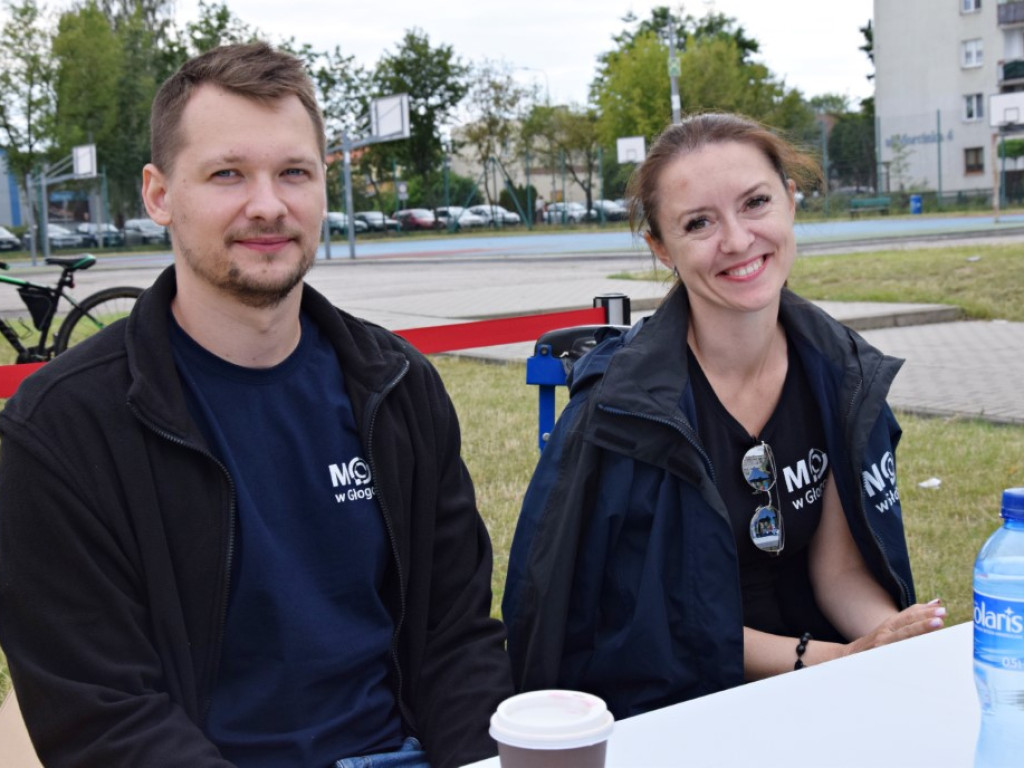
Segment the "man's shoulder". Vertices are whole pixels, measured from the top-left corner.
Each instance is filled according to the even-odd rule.
[[[95,336],[71,348],[43,366],[23,381],[5,406],[3,413],[6,419],[28,419],[37,417],[42,412],[61,412],[76,406],[96,405],[115,396],[123,401],[127,385],[127,356],[123,341],[123,320]]]

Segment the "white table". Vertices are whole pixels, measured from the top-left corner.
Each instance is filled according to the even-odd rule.
[[[856,655],[668,707],[618,722],[609,743],[606,768],[745,768],[750,765],[759,768],[864,768],[869,766],[911,768],[969,768],[972,764],[980,717],[972,669],[972,623],[967,623]],[[473,764],[474,768],[497,768],[500,762],[495,758]]]

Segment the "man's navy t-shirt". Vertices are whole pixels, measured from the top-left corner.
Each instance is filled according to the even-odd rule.
[[[394,623],[382,599],[382,584],[393,555],[336,354],[315,325],[303,315],[300,345],[285,361],[269,369],[241,368],[205,351],[172,322],[172,345],[190,408],[218,459],[227,467],[236,489],[237,509],[229,607],[217,681],[204,730],[228,760],[244,768],[268,766],[328,766],[340,758],[398,749],[404,737],[389,679],[390,653]]]

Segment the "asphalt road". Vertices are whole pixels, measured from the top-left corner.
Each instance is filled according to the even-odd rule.
[[[340,306],[360,315],[360,308],[387,327],[401,328],[428,317],[465,318],[534,311],[537,306],[530,293],[545,293],[552,286],[588,278],[601,282],[616,272],[643,270],[653,263],[645,245],[623,229],[519,234],[466,234],[450,237],[413,238],[400,236],[357,243],[356,258],[350,258],[345,241],[332,243],[328,260],[321,245],[318,261],[307,280]],[[846,252],[886,247],[911,248],[980,240],[991,242],[1019,242],[1024,240],[1024,216],[1003,216],[997,223],[989,216],[914,217],[798,223],[796,233],[800,255]],[[97,250],[98,265],[77,274],[75,296],[82,297],[106,287],[122,285],[148,286],[172,259],[171,253],[109,254]],[[14,265],[8,274],[41,282],[53,282],[58,271],[40,263],[33,267],[24,262]],[[462,305],[446,303],[444,296],[454,291],[504,294],[491,308],[483,298]],[[0,291],[0,313],[7,315],[24,310],[20,298],[14,289]],[[591,297],[568,296],[555,307],[541,306],[541,310],[587,305]],[[645,294],[641,283],[632,283],[629,294]],[[520,307],[508,307],[509,299],[521,298]],[[510,294],[509,286],[522,286]]]

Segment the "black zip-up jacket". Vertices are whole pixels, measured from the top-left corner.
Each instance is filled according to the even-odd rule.
[[[742,597],[733,530],[709,460],[698,435],[699,419],[687,370],[686,345],[689,308],[686,290],[676,289],[653,315],[623,335],[612,334],[576,363],[571,374],[571,398],[541,456],[524,501],[510,555],[503,605],[516,686],[522,690],[568,686],[604,697],[618,719],[738,685],[743,682]],[[780,320],[805,369],[823,427],[830,466],[853,538],[870,571],[901,610],[916,601],[896,482],[895,450],[902,432],[884,398],[902,362],[885,355],[818,308],[786,290],[781,297]]]
[[[200,730],[216,676],[228,597],[235,519],[233,479],[211,453],[188,411],[172,358],[168,332],[169,306],[177,285],[172,267],[140,298],[129,318],[65,353],[25,381],[0,416],[0,636],[27,725],[40,758],[49,766],[221,768],[228,765]],[[488,533],[477,511],[472,483],[461,458],[457,417],[437,373],[424,358],[399,337],[338,310],[306,285],[301,306],[329,336],[338,354],[387,527],[393,557],[385,596],[396,624],[390,674],[406,730],[420,739],[434,768],[459,765],[495,754],[487,732],[489,715],[512,690],[502,624],[490,617],[492,557]]]

